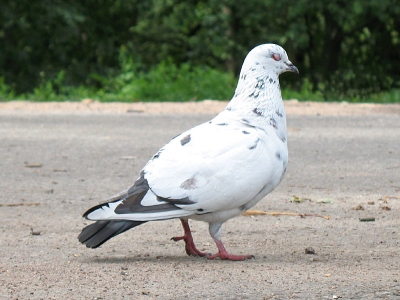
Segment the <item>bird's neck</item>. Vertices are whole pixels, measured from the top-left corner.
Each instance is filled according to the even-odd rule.
[[[271,72],[267,72],[264,70],[258,70],[263,66],[253,66],[246,71],[241,73],[237,87],[234,96],[225,110],[232,112],[236,116],[249,121],[253,124],[262,127],[266,126],[275,120],[280,123],[286,129],[286,121],[284,108],[280,88],[278,74]]]

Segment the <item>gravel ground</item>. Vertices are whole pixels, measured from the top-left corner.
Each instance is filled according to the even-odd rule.
[[[213,117],[227,103],[210,101],[182,104],[165,103],[157,104],[101,104],[88,99],[80,103],[42,103],[14,102],[0,103],[0,189],[0,299],[393,299],[400,299],[400,105],[355,105],[343,103],[310,103],[286,102],[289,132],[289,166],[287,174],[280,186],[257,205],[255,209],[270,212],[308,214],[304,217],[281,214],[277,216],[263,215],[241,216],[227,222],[223,227],[223,239],[228,250],[234,253],[254,254],[256,259],[240,262],[213,260],[185,256],[184,243],[169,240],[182,232],[179,220],[147,223],[111,240],[98,249],[88,249],[78,243],[77,235],[88,222],[80,217],[85,210],[129,186],[150,157],[175,135]],[[215,252],[216,248],[204,223],[192,222],[195,240],[201,250]],[[316,254],[305,254],[306,247],[312,247]],[[360,222],[366,218],[376,218],[369,222]],[[311,214],[331,217],[325,219]]]

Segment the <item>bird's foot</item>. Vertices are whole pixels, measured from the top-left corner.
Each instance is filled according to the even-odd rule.
[[[212,254],[204,253],[197,249],[194,243],[190,228],[187,220],[183,219],[180,219],[184,230],[184,235],[179,237],[174,237],[170,239],[176,242],[177,241],[184,240],[185,242],[185,247],[186,253],[190,256],[198,256],[202,257],[206,256],[210,256]]]
[[[214,240],[218,248],[218,253],[215,254],[210,256],[207,256],[208,259],[220,258],[222,260],[243,261],[244,260],[255,258],[253,255],[235,255],[228,253],[223,244],[221,240],[214,238]]]
[[[170,239],[176,242],[182,240],[186,241],[185,242],[185,250],[188,256],[198,256],[202,257],[206,256],[210,256],[210,254],[203,252],[202,252],[196,248],[196,247],[190,235],[190,237],[184,236],[180,236],[182,237],[174,237]]]

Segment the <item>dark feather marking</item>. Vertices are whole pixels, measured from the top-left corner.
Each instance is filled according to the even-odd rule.
[[[147,222],[143,221],[129,221],[124,220],[120,221],[98,221],[90,225],[86,226],[78,236],[78,241],[90,248],[96,248],[100,246],[111,238],[139,225]]]
[[[197,181],[196,177],[192,177],[188,179],[183,182],[180,186],[182,188],[186,190],[192,190],[197,188]]]
[[[264,89],[265,85],[265,82],[263,78],[259,78],[255,87],[256,89],[260,89],[260,90]]]
[[[282,142],[286,142],[286,138],[284,137],[282,137],[280,138]]]
[[[170,140],[173,140],[182,134],[179,134],[175,136]]]
[[[180,141],[182,146],[183,146],[190,142],[191,138],[190,134],[188,134],[188,135],[181,139],[181,141]]]
[[[168,202],[169,203],[164,205],[187,205],[194,204],[197,202],[192,201],[187,197],[179,199],[174,199],[166,198],[158,196],[157,195],[157,200],[160,201]]]
[[[269,181],[259,192],[257,195],[261,193],[266,189],[270,187],[271,183]]]
[[[148,191],[143,191],[143,192],[129,196],[123,200],[123,202],[116,207],[114,211],[117,214],[121,214],[144,213],[148,213],[161,212],[179,210],[180,208],[173,205],[169,203],[157,205],[147,206],[141,206],[141,202]]]
[[[128,196],[132,194],[139,193],[143,191],[147,191],[149,188],[147,181],[144,177],[145,174],[143,170],[142,170],[139,177],[135,182],[133,186],[132,186],[128,189],[127,194]]]
[[[257,128],[263,131],[267,136],[268,134],[268,132],[263,128]]]
[[[82,217],[86,218],[87,220],[87,215],[88,215],[94,211],[101,208],[105,206],[109,207],[109,203],[111,203],[115,202],[120,201],[120,199],[116,199],[118,200],[106,203],[103,203],[95,206],[89,209],[84,213]]]
[[[119,199],[116,200],[108,203],[102,203],[91,208],[86,211],[82,216],[83,217],[87,219],[87,216],[94,211],[101,208],[105,206],[109,207],[109,203],[111,203],[116,202],[121,200]]]
[[[278,152],[276,152],[276,158],[279,160],[283,159],[281,158],[281,154]]]
[[[286,167],[284,164],[284,169],[282,173],[280,179],[280,183],[282,181],[286,172]]]
[[[250,132],[243,130],[245,131],[242,131],[243,134],[250,134]]]
[[[258,108],[254,108],[252,112],[260,116],[264,116],[263,115],[262,111],[258,110]]]
[[[233,109],[231,107],[227,107],[226,110],[231,111]]]
[[[151,159],[151,160],[155,160],[155,159],[159,158],[163,150],[163,149],[159,150]]]
[[[204,209],[200,209],[202,208],[198,209],[197,208],[197,213],[195,214],[200,215],[204,215],[212,213],[210,212],[204,212]]]
[[[269,121],[269,124],[275,128],[276,129],[278,129],[276,120],[275,119],[271,117]]]
[[[240,120],[244,123],[249,124],[250,122],[246,119],[245,119]]]
[[[124,200],[116,208],[114,212],[117,214],[145,213],[150,213],[164,211],[168,211],[179,210],[180,208],[173,205],[169,203],[150,206],[142,206],[141,202],[148,191],[149,190],[149,186],[147,181],[144,177],[144,173],[142,170],[141,176],[128,191],[128,193]]]
[[[277,110],[276,113],[279,117],[283,117],[283,114]]]
[[[215,125],[222,126],[226,126],[229,124],[227,123],[220,123]]]
[[[243,212],[248,210],[251,206],[251,203],[249,202],[245,204],[240,206],[239,209],[239,210]]]
[[[258,137],[257,139],[254,144],[254,145],[251,146],[247,149],[251,150],[256,148],[258,144],[258,143],[260,140]]]

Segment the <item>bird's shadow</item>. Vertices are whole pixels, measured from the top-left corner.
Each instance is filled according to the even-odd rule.
[[[182,255],[183,256],[143,256],[121,257],[114,257],[110,256],[85,258],[85,261],[90,263],[107,264],[122,264],[139,262],[143,262],[155,264],[180,263],[197,263],[201,264],[208,263],[214,264],[219,263],[244,263],[251,264],[255,263],[259,264],[261,260],[265,260],[265,258],[260,257],[259,259],[255,258],[242,261],[232,261],[228,260],[214,259],[210,260],[205,257],[198,257],[186,256]]]

